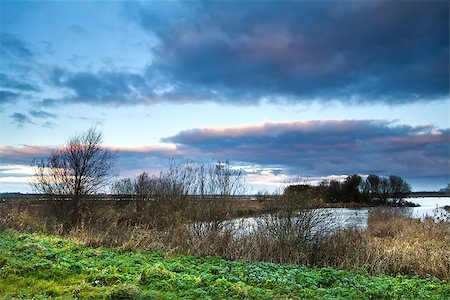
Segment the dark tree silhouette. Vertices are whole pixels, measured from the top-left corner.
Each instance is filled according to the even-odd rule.
[[[36,191],[43,194],[52,199],[58,198],[58,196],[66,196],[72,201],[71,214],[71,226],[78,226],[82,225],[86,196],[92,195],[100,192],[107,185],[113,174],[112,170],[115,159],[115,153],[101,146],[102,140],[102,134],[93,127],[88,130],[76,135],[69,140],[67,144],[52,151],[49,157],[34,161],[35,171],[35,175],[32,185]]]
[[[347,177],[342,185],[343,199],[344,202],[359,202],[361,199],[360,194],[360,190],[359,190],[362,180],[360,176],[356,174]]]
[[[409,184],[402,178],[399,176],[390,175],[392,176],[389,176],[390,195],[394,202],[395,201],[400,202],[405,196],[411,192],[411,188]]]

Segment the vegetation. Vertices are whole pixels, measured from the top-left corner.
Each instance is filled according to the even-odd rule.
[[[16,233],[10,231],[0,233],[0,287],[2,299],[23,298],[44,299],[48,298],[81,299],[85,298],[134,299],[219,299],[235,298],[250,299],[297,298],[320,299],[448,299],[450,295],[450,286],[448,281],[442,281],[432,278],[423,279],[400,276],[370,276],[364,273],[357,273],[326,268],[309,268],[286,264],[236,262],[228,261],[215,257],[202,258],[179,255],[166,255],[160,251],[143,251],[133,252],[102,248],[86,247],[74,242],[53,237]]]
[[[233,216],[231,196],[242,195],[245,189],[242,171],[231,166],[228,161],[220,162],[213,164],[197,164],[189,162],[182,166],[177,166],[172,162],[168,170],[156,176],[144,172],[134,178],[123,178],[110,185],[110,189],[113,194],[127,197],[134,200],[135,207],[131,222],[138,224],[153,222],[159,228],[165,227],[181,214],[193,222],[206,221],[218,222]],[[47,213],[57,218],[64,231],[69,231],[73,228],[82,228],[92,215],[87,202],[88,197],[105,191],[105,187],[111,182],[113,171],[114,153],[101,146],[102,136],[94,127],[87,131],[74,136],[66,145],[56,149],[45,159],[35,160],[35,176],[32,183],[35,190],[49,200]],[[409,185],[401,178],[397,176],[385,178],[370,174],[364,183],[359,175],[351,175],[342,183],[337,181],[323,182],[319,187],[305,186],[289,186],[283,195],[274,195],[265,199],[262,211],[273,213],[275,207],[283,211],[287,198],[290,203],[297,202],[296,212],[305,212],[304,208],[316,207],[325,202],[343,202],[387,204],[387,197],[395,199],[394,204],[401,204],[402,197],[410,191]],[[163,215],[168,218],[158,220],[161,211],[171,211]]]
[[[164,227],[173,221],[161,219],[161,211],[170,211],[165,216],[172,215],[179,218],[180,213],[192,221],[218,221],[231,217],[232,205],[235,196],[242,195],[245,191],[245,186],[241,170],[233,168],[228,161],[219,161],[213,164],[197,164],[193,162],[188,162],[183,165],[178,165],[171,161],[169,168],[157,176],[144,172],[133,178],[124,178],[114,182],[111,186],[112,194],[121,197],[125,196],[133,200],[136,206],[135,210],[136,220],[145,223],[157,221],[159,227]]]
[[[86,214],[86,196],[98,193],[106,186],[111,178],[114,159],[114,153],[107,149],[101,146],[102,138],[102,134],[93,127],[85,132],[72,137],[65,146],[55,149],[47,158],[34,161],[35,171],[35,176],[32,184],[35,190],[51,200],[62,196],[69,197],[70,202],[62,204],[55,204],[54,210],[58,212],[58,215],[64,217],[63,224],[66,229],[70,229],[73,226],[83,226],[83,219]]]
[[[404,206],[402,198],[409,190],[409,185],[399,176],[381,177],[370,174],[364,182],[359,175],[351,175],[343,182],[334,181],[323,183],[317,187],[306,185],[290,186],[278,195],[259,194],[256,203],[263,214],[252,220],[231,219],[241,213],[236,196],[241,195],[245,187],[241,171],[224,162],[202,165],[189,162],[182,166],[171,164],[168,170],[156,176],[144,172],[135,178],[122,179],[112,184],[111,189],[119,198],[106,199],[95,195],[109,183],[113,154],[100,147],[101,135],[93,129],[71,140],[68,145],[57,150],[47,159],[37,162],[35,188],[43,193],[44,201],[0,202],[0,293],[6,297],[38,298],[55,297],[95,297],[156,299],[163,298],[281,298],[285,297],[382,299],[403,298],[427,298],[444,299],[449,296],[450,258],[450,222],[446,218],[418,220],[409,218],[391,206]],[[320,208],[325,201],[378,205],[386,206],[370,209],[367,229],[340,228],[330,213]],[[64,240],[34,235],[14,233],[11,229],[22,232],[61,236]],[[90,247],[110,247],[114,250]],[[296,264],[292,265],[277,265],[273,263]]]
[[[406,202],[403,198],[407,196],[411,191],[410,185],[403,179],[399,176],[392,175],[388,177],[383,177],[373,174],[368,175],[364,181],[360,175],[354,174],[349,176],[342,182],[336,180],[324,181],[318,186],[304,185],[291,185],[286,188],[285,193],[294,196],[300,196],[306,193],[312,194],[322,199],[326,203],[349,203],[375,205],[406,206],[414,206],[413,203]]]
[[[380,207],[369,210],[368,228],[362,231],[350,233],[345,231],[339,233],[331,239],[331,246],[327,247],[331,253],[337,255],[340,259],[331,258],[329,265],[339,268],[346,268],[351,269],[358,266],[373,274],[399,274],[418,275],[425,277],[429,274],[445,279],[450,277],[450,222],[449,218],[438,220],[430,216],[424,220],[413,219],[406,216],[397,209]]]
[[[409,218],[391,208],[372,208],[369,213],[369,221],[367,229],[339,229],[324,211],[319,209],[302,209],[296,212],[290,209],[295,203],[285,200],[285,209],[277,208],[274,214],[269,213],[251,223],[224,220],[218,221],[194,221],[199,216],[215,215],[214,210],[208,211],[208,202],[201,205],[187,205],[185,210],[179,211],[161,210],[152,214],[154,219],[146,218],[141,219],[136,211],[133,203],[108,202],[102,201],[90,202],[90,218],[87,218],[85,227],[65,232],[57,219],[48,214],[45,203],[23,206],[7,202],[0,205],[0,230],[14,229],[24,232],[34,232],[55,235],[79,241],[88,246],[102,246],[117,247],[124,250],[160,249],[166,252],[200,256],[218,256],[231,260],[263,261],[277,263],[292,263],[301,265],[353,270],[362,270],[371,274],[400,274],[424,277],[431,275],[443,279],[450,277],[450,222],[445,219],[436,220],[431,218],[423,221]]]

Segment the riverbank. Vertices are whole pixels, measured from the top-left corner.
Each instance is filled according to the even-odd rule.
[[[402,276],[371,276],[365,273],[358,273],[326,268],[309,268],[289,264],[253,263],[238,261],[228,261],[215,257],[198,257],[168,254],[160,251],[126,251],[115,249],[86,247],[76,242],[49,236],[22,234],[12,231],[0,232],[0,289],[4,298],[11,299],[27,298],[42,299],[53,298],[76,299],[99,298],[122,299],[173,299],[177,298],[198,299],[229,299],[233,298],[248,299],[296,298],[319,299],[329,298],[362,299],[448,299],[450,295],[450,286],[448,281],[431,278],[421,279]]]
[[[252,217],[264,214],[269,213],[274,209],[276,209],[276,207],[268,205],[268,200],[244,199],[240,199],[233,202],[231,206],[230,214],[228,215],[228,219],[232,218],[247,217]],[[397,203],[389,203],[385,204],[373,202],[344,202],[328,203],[321,201],[316,201],[311,204],[308,204],[308,208],[364,208],[387,207],[417,207],[421,206],[413,202],[404,200],[404,201]]]
[[[0,206],[0,230],[14,229],[23,232],[57,235],[64,238],[78,241],[87,246],[96,246],[115,247],[127,251],[139,251],[145,249],[161,249],[168,253],[202,256],[218,256],[231,260],[242,260],[258,262],[291,263],[301,265],[363,271],[373,275],[392,275],[401,274],[426,278],[430,275],[443,279],[450,277],[450,223],[448,219],[416,219],[405,216],[400,211],[387,208],[373,208],[368,211],[367,228],[339,228],[336,220],[330,216],[329,210],[311,209],[292,211],[289,206],[258,218],[250,228],[243,222],[232,223],[223,219],[211,222],[194,222],[186,218],[187,214],[194,215],[196,211],[192,207],[182,211],[162,210],[148,211],[148,219],[139,219],[140,215],[136,214],[133,207],[126,206],[121,210],[103,206],[91,208],[89,217],[82,227],[65,230],[60,218],[51,216],[51,210],[39,210],[35,207],[22,207]]]

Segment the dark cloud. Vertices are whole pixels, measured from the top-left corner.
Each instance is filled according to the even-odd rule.
[[[5,105],[3,104],[13,103],[17,101],[20,96],[20,95],[14,92],[2,90],[0,90],[0,106]]]
[[[30,115],[36,118],[46,119],[50,118],[53,119],[57,118],[57,114],[56,116],[55,114],[40,110],[32,110],[28,112]]]
[[[264,175],[276,176],[284,174],[289,175],[299,175],[312,178],[358,173],[363,174],[375,173],[381,175],[400,175],[413,183],[428,182],[432,180],[443,184],[449,180],[450,160],[448,146],[450,142],[450,129],[435,129],[432,125],[414,126],[399,125],[391,122],[368,120],[342,120],[340,121],[308,121],[302,122],[268,123],[251,126],[241,126],[226,128],[210,128],[186,130],[163,140],[176,145],[168,146],[159,145],[136,147],[109,147],[118,151],[117,171],[123,176],[132,176],[144,170],[161,170],[168,167],[169,159],[173,158],[180,162],[192,159],[197,162],[204,162],[229,159],[235,165],[244,166],[246,175],[256,177]],[[1,165],[14,164],[29,165],[34,158],[46,157],[54,147],[50,146],[24,146],[16,147],[4,146],[0,148]]]
[[[28,97],[27,93],[34,92],[40,92],[41,88],[36,84],[24,79],[32,77],[29,73],[34,63],[34,55],[27,43],[15,35],[4,32],[0,32],[0,67],[1,71],[0,76],[0,88],[2,89],[0,92],[0,105],[7,103],[14,103],[21,99]]]
[[[12,58],[30,59],[33,55],[32,51],[27,47],[26,43],[19,38],[14,35],[4,32],[0,32],[0,53],[3,58],[9,57]]]
[[[427,102],[448,97],[449,85],[449,1],[358,1],[336,1],[207,1],[185,2],[181,1],[124,3],[128,15],[146,31],[153,42],[149,44],[148,60],[142,62],[142,72],[115,68],[114,60],[122,57],[112,57],[110,67],[95,71],[79,71],[79,56],[75,54],[65,61],[54,62],[58,67],[51,71],[50,78],[42,87],[57,88],[64,96],[52,103],[86,103],[96,105],[132,105],[161,103],[214,102],[238,105],[250,105],[265,101],[275,103],[291,103],[340,101],[344,103],[368,104],[379,103],[392,105],[416,102]],[[9,89],[24,91],[40,91],[40,86],[18,79],[37,71],[29,67],[39,65],[39,55],[35,56],[29,45],[18,37],[8,33],[0,33],[0,54],[7,58],[10,74],[0,76],[0,84]],[[64,28],[72,35],[88,35],[87,28],[74,25]],[[133,56],[133,53],[124,53],[124,57]]]
[[[56,125],[55,123],[48,121],[44,122],[41,126],[41,127],[51,129],[55,127]]]
[[[152,4],[136,9],[134,16],[146,30],[159,36],[160,42],[154,52],[154,61],[150,70],[176,85],[175,96],[195,100],[208,100],[238,103],[257,102],[260,98],[272,101],[309,101],[316,98],[323,100],[338,99],[345,102],[374,102],[396,104],[414,101],[428,101],[448,95],[449,85],[449,1],[350,1],[343,5],[337,1],[275,1],[253,2],[231,1],[205,2],[184,4],[171,2],[156,6]],[[169,92],[166,99],[171,99]]]
[[[7,146],[0,146],[0,151],[1,159],[0,163],[3,165],[15,164],[20,165],[31,165],[34,158],[42,158],[48,156],[54,147],[48,146],[34,146],[24,145],[19,147]]]
[[[30,83],[24,81],[20,81],[12,78],[10,78],[6,75],[0,73],[0,86],[7,88],[11,88],[16,90],[25,91],[40,91],[39,87],[36,86]]]
[[[169,166],[169,159],[174,158],[185,158],[184,154],[173,147],[153,146],[146,146],[142,147],[110,147],[111,150],[118,151],[118,162],[116,166],[121,175],[130,173],[130,176],[142,171],[146,170],[163,169]],[[7,146],[0,146],[0,167],[3,165],[31,165],[34,159],[39,159],[48,157],[55,148],[54,146],[36,146],[24,145],[19,147]]]
[[[120,174],[127,174],[127,176],[132,176],[145,170],[159,172],[156,170],[162,170],[168,168],[170,159],[175,159],[182,161],[186,159],[186,154],[173,147],[165,147],[156,145],[156,146],[133,147],[117,148],[113,149],[118,151],[118,158],[117,167]]]
[[[53,107],[57,106],[58,102],[58,100],[54,99],[47,98],[43,99],[37,103],[38,106],[45,107],[50,108],[48,107]]]
[[[19,128],[23,127],[24,125],[29,124],[36,125],[26,114],[18,113],[17,112],[9,116],[12,120],[12,123],[16,125]]]
[[[346,120],[348,121],[317,121],[278,123],[267,123],[262,125],[234,127],[225,129],[211,128],[186,130],[162,141],[176,143],[183,152],[203,156],[252,163],[269,166],[273,165],[284,166],[289,172],[311,176],[321,176],[333,174],[346,174],[359,173],[363,174],[376,173],[384,175],[395,174],[406,176],[416,175],[420,177],[437,176],[448,176],[449,164],[449,129],[437,129],[429,125],[413,127],[381,121],[364,120],[360,121]]]
[[[18,127],[16,128],[21,128],[28,124],[31,125],[39,125],[31,119],[27,114],[17,112],[8,116],[12,119],[12,123],[16,125]],[[30,110],[29,113],[32,117],[39,119],[55,119],[58,117],[55,114],[40,110]],[[45,121],[45,122],[41,124],[41,127],[49,128],[53,128],[55,124],[49,121]]]
[[[78,36],[85,36],[89,34],[87,30],[81,26],[77,25],[71,25],[66,29],[71,32],[77,35]]]
[[[74,102],[80,102],[92,104],[104,104],[123,105],[138,104],[142,102],[144,97],[147,97],[151,90],[146,81],[141,75],[127,72],[100,72],[96,73],[82,72],[71,72],[57,67],[53,72],[51,81],[54,85],[68,89],[72,95],[66,97],[65,101]]]

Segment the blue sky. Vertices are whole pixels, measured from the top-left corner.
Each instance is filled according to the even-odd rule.
[[[349,174],[400,175],[412,184],[414,190],[435,190],[446,186],[449,181],[449,1],[368,1],[1,1],[0,7],[0,191],[31,191],[28,181],[33,172],[30,166],[33,157],[45,156],[54,147],[62,145],[73,134],[95,125],[103,131],[105,144],[119,151],[118,176],[132,176],[144,170],[155,172],[166,167],[169,159],[206,161],[227,159],[246,170],[248,182],[254,190],[275,188],[293,176],[301,176],[315,182],[325,178],[342,178]]]

